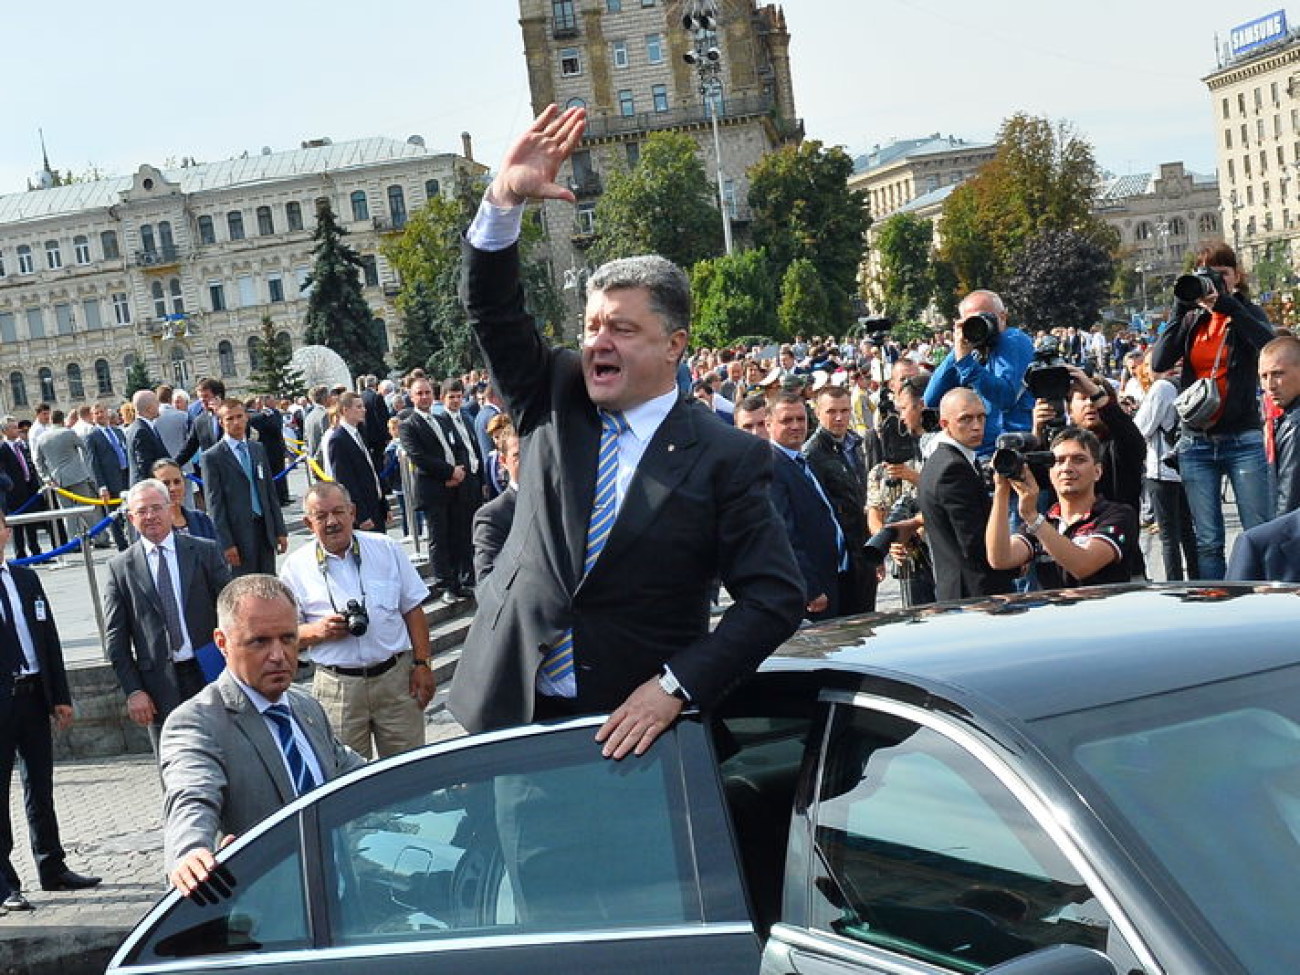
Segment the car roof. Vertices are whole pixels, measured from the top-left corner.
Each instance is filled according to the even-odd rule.
[[[1300,663],[1300,586],[1219,584],[1133,584],[1044,592],[932,605],[901,612],[854,617],[800,630],[764,664],[764,671],[832,671],[851,684],[855,676],[870,684],[884,678],[969,707],[979,699],[995,702],[1007,713],[1029,721]]]

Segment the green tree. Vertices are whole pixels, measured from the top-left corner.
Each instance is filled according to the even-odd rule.
[[[916,320],[930,303],[934,288],[931,260],[933,228],[929,221],[908,213],[898,213],[885,220],[878,229],[876,244],[880,265],[880,283],[885,315],[898,320]]]
[[[313,267],[306,284],[310,289],[305,320],[305,339],[308,344],[324,345],[336,351],[345,361],[354,375],[387,373],[382,354],[383,345],[380,329],[362,291],[362,260],[358,252],[341,240],[348,232],[339,225],[328,201],[322,201],[317,210],[317,224],[314,232]]]
[[[788,267],[781,283],[781,295],[778,313],[783,338],[799,334],[820,334],[826,331],[831,308],[820,276],[812,260],[800,258],[793,261]]]
[[[685,269],[720,253],[723,248],[721,217],[715,203],[716,191],[708,180],[695,140],[682,132],[655,132],[645,140],[636,166],[627,172],[612,172],[595,209],[596,238],[587,255],[595,266],[613,259],[648,253],[659,254]]]
[[[941,257],[952,265],[961,292],[977,288],[1005,289],[1019,261],[1020,250],[1032,239],[1047,230],[1074,230],[1091,239],[1108,252],[1117,248],[1118,240],[1114,230],[1092,212],[1099,172],[1090,144],[1064,122],[1054,126],[1048,119],[1019,113],[1004,121],[996,142],[996,157],[944,201]]]
[[[144,389],[153,389],[157,384],[150,375],[142,356],[134,356],[125,378],[125,395],[128,399],[137,391]]]
[[[253,392],[267,394],[282,398],[294,398],[304,395],[307,391],[301,372],[291,365],[292,347],[287,335],[277,336],[274,323],[269,315],[264,315],[260,324],[260,335],[256,341],[257,368],[250,374],[250,387]]]
[[[961,297],[958,293],[958,282],[956,273],[951,262],[937,257],[932,258],[933,298],[937,312],[943,319],[951,321],[956,317]]]
[[[821,142],[810,140],[797,145],[788,145],[761,158],[748,172],[755,244],[766,250],[774,279],[784,280],[795,261],[808,261],[819,279],[827,312],[821,316],[820,327],[836,331],[845,330],[853,321],[853,300],[858,290],[857,276],[866,250],[866,233],[870,223],[863,193],[846,188],[853,167],[851,158],[839,147],[824,148]]]
[[[1114,262],[1109,253],[1092,238],[1080,230],[1045,230],[1021,247],[1018,263],[1005,295],[1011,319],[1028,330],[1068,326],[1087,329],[1099,319],[1100,311],[1108,296],[1114,272]]]
[[[778,337],[777,295],[765,252],[757,248],[698,262],[691,273],[693,316],[693,342],[698,347],[722,347],[742,336]]]

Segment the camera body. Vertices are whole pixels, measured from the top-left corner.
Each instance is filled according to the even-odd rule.
[[[1057,415],[1044,428],[1044,440],[1049,442],[1054,432],[1067,426],[1068,408],[1067,402],[1073,382],[1073,378],[1064,359],[1061,355],[1059,341],[1056,337],[1048,335],[1036,341],[1033,357],[1023,376],[1025,385],[1036,400],[1046,401]],[[1035,446],[1016,448],[1033,450]]]
[[[992,470],[1004,477],[1015,480],[1022,479],[1025,466],[1030,463],[1050,466],[1054,460],[1054,455],[1049,451],[1039,450],[1038,440],[1033,434],[1026,432],[1013,432],[1000,435],[997,439],[991,461]]]
[[[343,615],[346,628],[353,637],[360,637],[367,632],[370,620],[368,613],[364,605],[356,600],[349,600],[344,608]]]
[[[888,554],[890,546],[898,540],[899,533],[897,528],[890,527],[895,523],[915,517],[920,511],[918,500],[911,496],[906,496],[898,500],[893,506],[886,517],[886,526],[866,541],[863,552],[866,564],[873,567],[880,565]]]
[[[985,356],[991,348],[1000,332],[999,320],[995,315],[989,312],[977,312],[965,318],[960,324],[962,333],[968,343],[973,346],[977,354]]]
[[[1179,276],[1175,281],[1173,290],[1176,299],[1187,304],[1193,304],[1213,293],[1225,294],[1228,290],[1221,274],[1210,267],[1201,266],[1194,269],[1192,273]]]

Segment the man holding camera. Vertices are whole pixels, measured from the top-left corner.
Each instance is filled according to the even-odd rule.
[[[987,522],[985,541],[989,564],[996,570],[1020,569],[1033,562],[1041,589],[1128,582],[1138,547],[1136,510],[1127,505],[1098,496],[1097,485],[1102,476],[1101,445],[1095,435],[1074,425],[1057,434],[1050,445],[1053,459],[1050,475],[1058,500],[1044,515],[1039,512],[1039,487],[1027,464],[1015,478],[994,474],[994,496]],[[1024,526],[1013,535],[1009,522],[1009,507],[1013,490]]]
[[[434,679],[429,668],[430,644],[428,625],[421,605],[429,592],[399,543],[380,533],[354,531],[356,508],[344,487],[334,482],[317,481],[304,496],[304,519],[317,542],[302,546],[286,559],[280,575],[299,603],[299,645],[310,648],[316,669],[311,692],[321,702],[338,737],[366,759],[376,752],[380,758],[424,744],[423,710],[434,695]]]
[[[991,454],[998,436],[1003,432],[1028,430],[1031,425],[1032,398],[1025,389],[1023,377],[1034,355],[1033,341],[1022,331],[1007,324],[1005,307],[999,295],[992,291],[976,290],[967,295],[960,304],[952,349],[937,368],[926,390],[925,405],[934,409],[951,389],[962,386],[974,389],[983,401],[987,412],[983,442],[976,448],[979,456]]]

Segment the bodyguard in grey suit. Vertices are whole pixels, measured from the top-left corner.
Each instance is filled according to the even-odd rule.
[[[63,411],[55,411],[52,415],[53,430],[39,439],[34,459],[37,469],[43,479],[75,495],[92,498],[97,497],[97,490],[85,444],[73,430],[63,426],[64,416]],[[76,532],[90,529],[98,518],[93,520],[83,515],[74,520]],[[58,495],[60,507],[73,507],[83,503]]]
[[[135,723],[148,727],[156,752],[163,721],[183,701],[197,694],[206,684],[196,653],[211,643],[216,623],[216,602],[221,591],[230,580],[230,572],[215,542],[172,531],[170,497],[165,483],[149,478],[131,487],[125,503],[129,517],[141,537],[125,551],[109,561],[103,599],[106,634],[106,650],[126,698],[129,716]],[[159,559],[167,561],[165,574]]]
[[[255,574],[234,579],[218,599],[216,642],[226,659],[226,668],[215,682],[171,713],[163,727],[160,760],[165,796],[165,853],[170,882],[187,895],[211,873],[221,836],[237,836],[309,789],[364,764],[363,759],[334,738],[320,704],[291,685],[297,668],[298,611],[290,590],[274,576]]]
[[[269,471],[266,454],[260,444],[246,439],[247,415],[244,405],[237,399],[227,399],[217,411],[225,435],[219,443],[204,452],[201,467],[208,509],[216,527],[219,545],[234,574],[274,573],[276,552],[283,554],[287,549],[287,536],[278,496]],[[240,455],[244,450],[247,454],[247,467]]]

